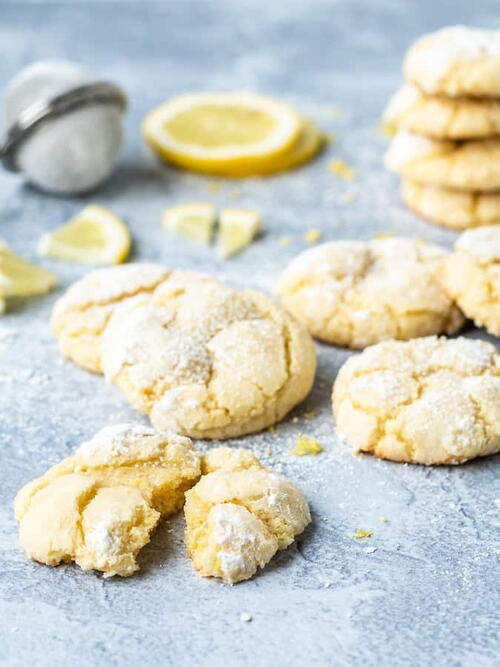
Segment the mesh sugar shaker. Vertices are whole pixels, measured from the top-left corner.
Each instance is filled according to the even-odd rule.
[[[37,62],[21,70],[8,84],[4,100],[5,140],[0,146],[0,160],[6,169],[23,173],[27,180],[43,190],[62,195],[82,193],[95,188],[111,174],[122,146],[122,119],[126,104],[125,94],[117,85],[98,80],[94,75],[79,64],[55,60]]]

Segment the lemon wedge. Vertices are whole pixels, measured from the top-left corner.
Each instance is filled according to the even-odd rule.
[[[5,309],[5,299],[11,297],[23,297],[38,294],[42,294],[51,290],[58,282],[56,276],[49,271],[41,267],[34,265],[12,252],[4,242],[0,240],[0,313]]]
[[[210,204],[196,203],[188,204],[171,207],[165,210],[163,216],[163,226],[168,230],[182,235],[199,242],[209,244],[211,240],[216,221],[216,210],[214,205]]]
[[[303,126],[300,117],[295,111],[284,104],[267,97],[247,92],[228,93],[202,93],[182,95],[169,100],[148,114],[143,122],[143,132],[147,141],[160,156],[181,167],[207,173],[231,176],[257,174],[263,161],[274,159],[287,152],[297,139]]]
[[[104,207],[95,204],[86,206],[76,217],[54,231],[43,236],[40,242],[39,250],[42,255],[54,258],[88,264],[118,264],[126,260],[130,251],[131,243],[130,233],[124,223],[109,210]]]
[[[261,216],[259,212],[254,210],[234,209],[225,209],[220,212],[219,225],[218,250],[221,257],[225,259],[236,254],[249,245],[261,229]]]

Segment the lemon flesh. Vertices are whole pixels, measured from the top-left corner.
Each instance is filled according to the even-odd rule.
[[[40,254],[58,259],[88,264],[117,264],[126,260],[130,252],[131,242],[130,234],[124,223],[108,209],[97,205],[88,205],[77,216],[64,225],[43,237],[40,243]]]
[[[225,209],[220,213],[219,226],[218,249],[220,257],[225,259],[238,253],[250,244],[257,235],[261,229],[261,216],[259,212],[254,210],[232,209]]]
[[[300,116],[289,107],[270,98],[250,93],[200,93],[176,97],[163,104],[146,116],[143,125],[144,136],[151,146],[160,156],[178,166],[201,172],[228,176],[257,173],[255,166],[285,153],[296,142],[302,126]]]
[[[168,208],[164,211],[163,218],[163,225],[166,229],[191,239],[205,244],[209,244],[211,240],[216,222],[216,212],[215,207],[211,204],[186,204]]]
[[[4,299],[10,297],[22,297],[45,293],[51,290],[58,282],[56,276],[49,271],[41,267],[34,265],[15,254],[4,244],[0,242],[0,301],[5,309]]]

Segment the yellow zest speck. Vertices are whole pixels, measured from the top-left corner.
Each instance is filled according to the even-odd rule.
[[[386,231],[388,232],[378,232],[372,235],[373,240],[374,239],[381,239],[390,238],[395,236],[395,232]]]
[[[307,230],[305,234],[304,235],[304,239],[307,243],[312,244],[313,244],[319,241],[321,237],[321,232],[320,230],[315,228],[310,228],[312,229]]]
[[[348,165],[342,160],[338,159],[334,159],[329,163],[328,167],[331,172],[349,181],[353,181],[356,177],[356,173],[354,169]]]
[[[350,204],[356,200],[357,198],[357,194],[354,190],[349,190],[344,196],[342,201],[346,204]]]
[[[373,530],[357,529],[353,535],[354,538],[357,539],[370,538],[373,534]]]
[[[379,521],[382,523],[386,524],[390,522],[389,521],[386,517],[382,516],[380,518],[379,516]]]
[[[278,241],[279,245],[283,247],[288,246],[289,246],[291,242],[291,238],[288,236],[282,236]]]
[[[389,124],[382,121],[378,125],[378,129],[382,134],[388,138],[393,138],[396,134],[398,130],[396,129],[398,128],[393,125]]]
[[[308,420],[311,420],[317,417],[318,413],[313,411],[309,411],[304,414],[304,418]]]
[[[267,448],[264,453],[265,453],[266,456],[270,456],[271,454],[272,453],[270,448]]]
[[[207,185],[207,190],[212,194],[218,194],[222,191],[222,186],[219,182],[215,181],[210,181]]]
[[[297,438],[295,447],[290,453],[295,456],[317,455],[323,451],[323,446],[316,440],[308,436],[303,434],[299,434]]]

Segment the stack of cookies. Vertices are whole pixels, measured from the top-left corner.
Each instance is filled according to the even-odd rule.
[[[384,123],[397,131],[386,157],[386,166],[403,177],[402,192],[405,203],[417,213],[434,222],[457,229],[500,223],[500,30],[486,30],[457,26],[443,29],[420,38],[407,52],[404,62],[404,72],[407,83],[392,97],[384,114]]]

